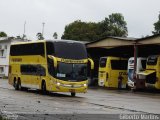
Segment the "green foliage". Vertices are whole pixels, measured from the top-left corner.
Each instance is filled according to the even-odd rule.
[[[7,37],[7,34],[4,32],[0,32],[0,37]]]
[[[156,34],[160,34],[160,14],[159,12],[159,17],[157,18],[159,18],[157,22],[154,23],[154,31],[151,32],[155,35]]]
[[[62,36],[62,39],[70,39],[82,41],[93,41],[99,39],[106,38],[104,37],[111,36],[126,37],[128,35],[127,26],[126,28],[127,23],[124,21],[124,17],[119,13],[116,13],[109,15],[109,17],[102,21],[97,23],[91,22],[83,22],[80,20],[75,21],[72,23],[68,25],[66,25],[64,33]]]
[[[109,15],[109,23],[110,21],[109,26],[110,24],[109,28],[111,32],[112,30],[112,33],[109,33],[113,36],[126,37],[128,35],[127,26],[126,28],[127,24],[125,21],[123,16],[121,16],[123,15],[119,13],[115,13],[111,15]]]
[[[66,39],[77,40],[86,41],[90,41],[95,39],[98,38],[97,33],[97,31],[98,27],[96,23],[89,22],[89,23],[79,21],[81,20],[76,20],[78,21],[75,21],[72,23],[66,26],[65,29],[63,36],[62,34],[62,39]]]
[[[39,40],[43,40],[44,38],[42,34],[43,33],[37,33],[37,35],[36,35],[38,39]]]
[[[55,39],[59,38],[58,37],[58,36],[57,32],[54,32],[53,37]]]

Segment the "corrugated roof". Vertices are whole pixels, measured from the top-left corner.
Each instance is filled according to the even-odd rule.
[[[109,36],[98,40],[96,40],[92,42],[86,43],[86,45],[98,42],[102,41],[106,39],[111,38],[119,40],[132,41],[136,40],[138,38],[128,37],[117,37],[113,36]]]
[[[140,38],[136,40],[137,42],[140,41],[152,38],[156,37],[160,37],[160,34],[156,34],[156,35],[147,36],[142,38]]]

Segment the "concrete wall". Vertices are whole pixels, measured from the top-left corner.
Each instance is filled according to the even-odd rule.
[[[8,76],[8,72],[9,58],[10,44],[12,43],[8,40],[4,40],[6,41],[0,41],[0,77],[7,76]]]
[[[13,39],[3,38],[5,39],[1,38],[0,41],[0,78],[5,76],[8,77],[9,59],[10,47],[11,43],[16,42],[23,42],[23,40],[17,39]]]

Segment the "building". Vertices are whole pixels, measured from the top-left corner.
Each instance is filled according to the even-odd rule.
[[[160,34],[156,34],[158,35],[147,36],[147,37],[136,39],[138,38],[134,38],[112,37],[107,37],[103,39],[94,41],[89,43],[86,43],[86,46],[89,56],[94,60],[95,66],[94,72],[95,78],[98,78],[98,73],[99,61],[100,57],[107,56],[112,56],[125,57],[127,58],[135,56],[136,57],[147,57],[150,55],[160,55]]]
[[[15,39],[7,37],[1,37],[0,40],[0,78],[4,77],[8,77],[8,73],[9,63],[9,57],[10,47],[11,43],[15,42],[19,42],[26,41],[26,40],[19,39]]]
[[[128,57],[127,58],[134,55],[134,46],[136,38],[122,37],[115,37],[109,36],[111,37],[107,37],[103,39],[98,40],[88,43],[86,43],[86,45],[87,51],[89,55],[94,61],[95,65],[94,74],[94,78],[98,78],[98,73],[99,61],[100,57],[109,56]]]

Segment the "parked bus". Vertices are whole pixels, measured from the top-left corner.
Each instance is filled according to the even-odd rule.
[[[10,49],[9,68],[9,84],[13,85],[14,86],[16,90],[32,88],[41,90],[43,94],[44,93],[48,92],[46,91],[55,92],[70,92],[73,97],[77,93],[83,93],[87,92],[87,86],[88,82],[87,77],[87,68],[88,62],[93,70],[94,65],[92,60],[91,59],[87,57],[87,52],[84,44],[77,42],[69,40],[58,40],[54,41],[54,40],[50,41],[41,40],[34,42],[28,42],[18,43],[12,44]]]
[[[106,57],[102,57],[100,58],[99,67],[99,73],[98,77],[99,75],[98,82],[99,86],[102,86],[112,88],[126,88],[127,80],[127,66],[128,60],[124,58],[117,57],[113,57],[110,56]]]
[[[145,76],[146,78],[145,77],[146,87],[154,88],[159,89],[160,89],[160,55],[152,55],[148,57],[147,59],[146,70],[144,72],[138,73]]]
[[[129,88],[134,88],[136,83],[135,82],[134,77],[133,79],[134,75],[134,57],[130,57],[132,58],[129,58],[128,63],[128,80],[127,84]],[[145,79],[143,76],[139,75],[139,72],[141,72],[145,70],[146,68],[146,58],[140,57],[138,57],[137,60],[136,75],[137,73],[138,78],[136,78],[140,80]]]

